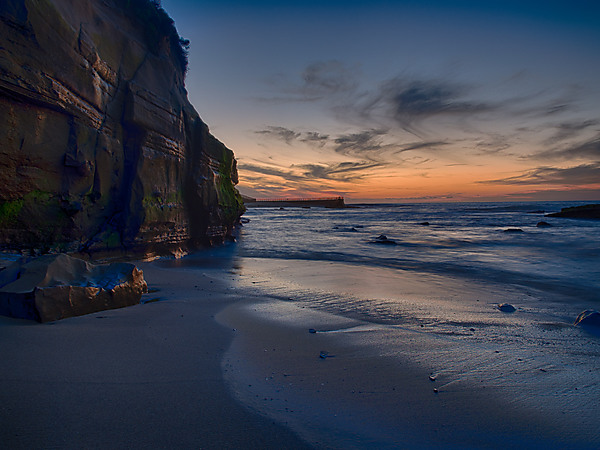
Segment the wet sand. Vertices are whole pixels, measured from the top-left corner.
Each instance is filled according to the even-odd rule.
[[[597,365],[598,341],[568,322],[569,313],[559,310],[546,296],[540,306],[533,290],[524,296],[522,289],[466,283],[460,279],[416,273],[374,271],[363,276],[366,268],[341,264],[286,260],[262,260],[257,258],[244,261],[237,285],[244,289],[244,301],[231,305],[216,316],[219,321],[237,329],[235,338],[224,359],[224,373],[237,398],[255,410],[287,424],[309,442],[320,448],[597,448],[600,432],[595,425],[600,414],[597,401],[600,390]],[[514,300],[519,309],[515,314],[500,313],[495,304],[502,299]],[[370,308],[377,308],[381,323],[364,320]],[[360,302],[367,291],[380,297]],[[385,302],[384,297],[394,291],[395,302]],[[350,305],[343,315],[330,313]],[[339,297],[330,293],[334,289],[346,292]]]

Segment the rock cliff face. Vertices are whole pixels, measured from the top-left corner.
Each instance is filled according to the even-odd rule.
[[[173,51],[172,36],[159,34],[151,44],[143,21],[136,20],[120,0],[2,0],[0,6],[0,247],[9,248],[95,252],[118,250],[162,254],[223,241],[244,208],[235,186],[237,182],[236,163],[232,152],[212,136],[188,100],[184,84],[184,69]],[[157,8],[148,1],[145,6]]]

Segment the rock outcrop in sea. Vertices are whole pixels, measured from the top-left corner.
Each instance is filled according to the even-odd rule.
[[[236,162],[232,151],[214,137],[188,100],[184,82],[187,62],[184,41],[178,36],[172,21],[157,3],[149,0],[3,0],[0,4],[0,225],[0,248],[31,249],[44,251],[119,252],[158,254],[186,251],[197,246],[223,242],[244,209],[242,200],[234,186],[237,182]]]
[[[560,212],[547,214],[548,217],[575,218],[576,219],[600,219],[600,204],[590,204],[586,205],[578,206],[574,207],[562,208]]]

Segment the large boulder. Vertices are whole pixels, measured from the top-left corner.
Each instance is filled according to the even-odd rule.
[[[97,265],[63,254],[47,255],[29,260],[25,258],[16,262],[0,272],[0,314],[12,317],[36,320],[43,322],[55,321],[64,318],[83,315],[109,309],[125,307],[140,303],[142,294],[148,290],[143,276],[143,272],[130,263],[115,263],[103,265]]]

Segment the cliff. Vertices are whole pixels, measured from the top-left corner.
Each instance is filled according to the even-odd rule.
[[[0,248],[93,252],[117,251],[163,254],[224,241],[244,208],[236,188],[237,172],[234,154],[212,135],[188,100],[184,84],[185,62],[178,36],[169,18],[155,3],[148,0],[2,0],[0,6]],[[158,28],[142,12],[153,14],[168,32]],[[136,15],[133,7],[146,8]]]

